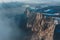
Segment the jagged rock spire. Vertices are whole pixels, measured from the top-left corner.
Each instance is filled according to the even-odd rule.
[[[32,29],[30,30],[34,33],[31,35],[31,39],[29,40],[53,40],[53,36],[55,27],[54,20],[53,21],[52,17],[50,17],[46,18],[42,13],[35,12],[37,13],[33,13],[28,10],[26,11],[27,21],[27,27],[30,28]]]

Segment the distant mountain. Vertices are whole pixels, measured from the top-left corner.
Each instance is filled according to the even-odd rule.
[[[55,17],[60,17],[59,13],[60,15],[60,6],[48,6],[46,7],[40,8],[42,7],[38,8],[40,7],[36,8],[34,6],[34,9],[30,7],[26,8],[31,12],[33,13],[36,12],[34,13],[38,12],[43,14],[48,17],[48,16]]]
[[[49,6],[47,7],[41,8],[36,11],[38,12],[49,13],[60,13],[60,6]]]
[[[24,5],[24,3],[16,2],[10,2],[8,3],[0,3],[0,8],[11,8],[22,7],[20,6]]]

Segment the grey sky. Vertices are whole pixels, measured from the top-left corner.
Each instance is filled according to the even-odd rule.
[[[12,2],[10,1],[15,2],[16,1],[28,3],[45,3],[43,2],[49,3],[54,2],[52,3],[56,2],[60,2],[60,0],[0,0],[0,4],[2,2]]]

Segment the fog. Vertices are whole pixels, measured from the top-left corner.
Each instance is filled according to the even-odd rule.
[[[12,8],[6,8],[8,9],[1,7],[3,8],[0,7],[1,8],[0,11],[0,40],[22,40],[22,38],[23,38],[25,33],[23,27],[22,29],[23,26],[21,25],[24,25],[24,19],[25,21],[24,14],[25,16],[24,12],[25,8],[20,7]],[[6,5],[6,7],[7,7],[7,6]]]

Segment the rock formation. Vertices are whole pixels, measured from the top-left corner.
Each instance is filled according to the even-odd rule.
[[[53,36],[55,27],[55,25],[54,21],[52,17],[47,17],[42,14],[43,13],[39,13],[37,12],[33,13],[28,10],[26,10],[27,22],[27,28],[31,28],[32,33],[33,32],[31,36],[31,39],[29,40],[53,40]]]

